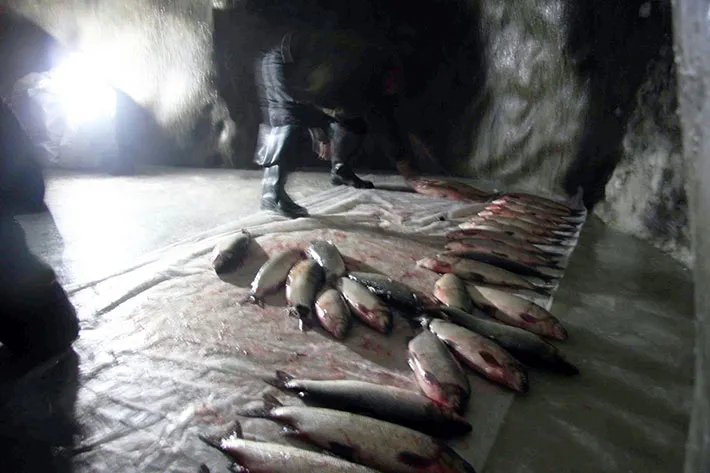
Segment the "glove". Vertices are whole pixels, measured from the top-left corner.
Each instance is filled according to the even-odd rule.
[[[332,146],[328,134],[321,128],[309,128],[309,132],[312,140],[313,150],[321,160],[330,160],[332,156]]]

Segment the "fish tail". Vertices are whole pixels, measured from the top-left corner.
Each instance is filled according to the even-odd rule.
[[[555,371],[559,372],[560,374],[572,376],[577,375],[580,373],[579,369],[560,355],[555,358],[553,368],[554,366]]]
[[[287,385],[287,383],[295,377],[283,371],[277,370],[274,377],[264,378],[263,381],[272,386],[282,391],[286,392],[290,391]]]
[[[263,308],[264,304],[262,300],[253,293],[251,291],[246,297],[239,302],[239,305],[243,305],[248,303],[258,305],[258,306]]]
[[[240,421],[235,421],[232,425],[231,429],[226,435],[216,436],[210,436],[202,434],[198,434],[198,438],[206,444],[223,452],[225,451],[222,445],[222,440],[227,437],[233,436],[237,438],[243,438],[243,430]]]
[[[198,438],[203,442],[209,446],[221,451],[223,451],[221,444],[222,439],[216,436],[209,436],[202,434],[198,434]]]

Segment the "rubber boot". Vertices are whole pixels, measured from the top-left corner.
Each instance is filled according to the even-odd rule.
[[[17,221],[7,216],[0,216],[0,307],[0,342],[15,355],[28,359],[41,361],[67,350],[78,336],[79,327],[76,313],[50,267],[31,254],[26,244],[24,233]]]
[[[287,178],[287,172],[282,165],[275,165],[265,168],[263,180],[261,204],[261,209],[275,212],[280,214],[289,218],[295,218],[306,217],[309,215],[307,210],[303,207],[295,203],[285,191],[285,186]]]
[[[345,185],[357,188],[364,188],[369,189],[374,187],[373,182],[360,179],[354,172],[352,167],[361,150],[364,139],[364,134],[356,133],[337,123],[331,125],[333,153],[331,160],[331,183],[334,185]]]

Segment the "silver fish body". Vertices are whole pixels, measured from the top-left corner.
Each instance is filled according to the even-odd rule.
[[[502,234],[531,244],[552,245],[558,245],[562,243],[557,239],[530,233],[518,227],[512,226],[494,219],[485,219],[477,217],[459,224],[459,228],[463,230],[485,230],[491,232],[497,232]]]
[[[448,307],[455,307],[464,311],[468,312],[472,310],[473,304],[467,290],[465,283],[457,276],[451,273],[446,273],[435,282],[434,293],[435,298]]]
[[[304,323],[310,324],[313,308],[317,294],[324,280],[324,271],[322,267],[312,260],[301,260],[292,267],[288,274],[286,284],[286,291],[285,291],[287,303],[293,315],[298,317]]]
[[[447,245],[447,250],[444,254],[463,258],[491,265],[511,272],[524,277],[539,279],[548,283],[557,278],[561,278],[563,274],[562,268],[558,268],[542,266],[533,266],[520,261],[488,253],[483,253],[473,250],[457,247],[457,245]]]
[[[481,229],[470,229],[466,230],[454,230],[446,234],[447,241],[459,241],[475,243],[483,241],[488,241],[500,243],[513,248],[544,257],[549,256],[549,253],[533,244],[520,239],[505,234],[500,232]]]
[[[459,412],[464,408],[470,395],[470,385],[467,377],[460,365],[442,342],[428,330],[424,330],[410,341],[408,346],[409,356],[409,364],[422,391],[428,398],[437,403]]]
[[[452,307],[442,307],[441,310],[448,320],[479,334],[495,342],[521,362],[531,366],[570,375],[578,374],[579,370],[564,357],[558,348],[533,333],[514,326],[504,324],[488,317],[462,311]]]
[[[280,444],[247,440],[240,438],[242,433],[236,433],[228,437],[221,439],[215,439],[204,436],[199,436],[204,442],[220,451],[234,462],[240,470],[254,473],[378,473],[376,470],[328,455],[286,445]]]
[[[490,340],[474,332],[450,322],[435,319],[430,322],[429,329],[442,341],[454,351],[458,357],[465,365],[489,379],[519,392],[528,392],[528,380],[526,370],[508,353],[498,345]]]
[[[526,205],[534,205],[545,209],[549,212],[557,212],[564,215],[574,214],[579,212],[572,209],[567,205],[557,201],[543,197],[522,193],[509,193],[498,196],[496,200],[511,201]]]
[[[381,274],[366,272],[350,272],[347,277],[367,287],[374,294],[386,303],[398,309],[403,310],[406,316],[408,314],[415,315],[426,305],[425,297],[414,290],[399,282],[387,276]]]
[[[538,265],[549,266],[554,264],[550,258],[538,253],[533,253],[511,247],[503,243],[484,240],[461,240],[457,241],[452,241],[446,244],[446,249],[452,251],[475,251],[481,253],[485,253],[530,265]]]
[[[418,431],[377,419],[332,409],[295,406],[282,406],[273,401],[269,404],[267,399],[267,406],[262,410],[242,412],[243,415],[267,418],[275,421],[287,427],[286,434],[295,437],[347,459],[385,472],[398,473],[419,473],[423,471],[452,472],[472,472],[472,468],[440,441]],[[454,465],[458,460],[463,466]]]
[[[259,302],[266,295],[279,289],[285,282],[292,267],[298,262],[304,258],[303,251],[299,249],[289,249],[271,256],[262,266],[257,273],[251,284],[251,289],[247,300],[254,302]]]
[[[340,277],[337,282],[337,288],[350,307],[351,311],[367,325],[380,332],[386,334],[390,332],[392,327],[392,316],[388,308],[373,294],[363,285],[355,281],[345,277]]]
[[[306,255],[311,259],[318,263],[325,271],[328,278],[332,279],[344,276],[346,273],[346,266],[342,256],[337,248],[332,242],[323,240],[315,240],[310,242],[306,250]]]
[[[417,261],[417,266],[426,268],[439,273],[453,273],[463,280],[523,289],[534,290],[538,290],[530,281],[518,275],[497,267],[491,265],[444,254],[440,254],[433,258],[424,258]]]
[[[349,307],[338,291],[332,288],[325,288],[318,296],[315,303],[315,308],[316,314],[323,328],[339,340],[344,338],[351,324],[351,317]]]
[[[567,332],[558,319],[546,310],[536,304],[521,297],[493,288],[467,285],[473,303],[487,314],[503,322],[549,338],[564,340],[568,337]]]
[[[243,229],[239,234],[224,239],[217,244],[214,249],[212,255],[212,264],[214,269],[217,274],[222,274],[234,271],[241,265],[251,245],[252,237],[250,233]]]
[[[385,386],[369,382],[353,380],[320,380],[296,379],[283,372],[276,372],[276,378],[266,381],[283,391],[294,393],[309,404],[361,414],[414,429],[427,434],[439,437],[461,436],[471,431],[471,424],[451,409],[436,403],[417,392],[392,386]]]

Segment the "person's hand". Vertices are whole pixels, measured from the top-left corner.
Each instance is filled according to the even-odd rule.
[[[331,142],[321,142],[319,141],[317,146],[318,150],[317,152],[319,159],[324,160],[330,160],[332,156],[332,146]]]

